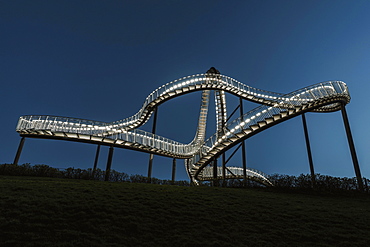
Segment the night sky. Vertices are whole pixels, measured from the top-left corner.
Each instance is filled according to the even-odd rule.
[[[347,83],[352,99],[347,108],[362,175],[370,178],[370,133],[368,129],[370,121],[370,104],[368,99],[370,92],[370,1],[317,1],[311,0],[281,1],[198,1],[182,0],[164,1],[38,1],[0,0],[0,77],[1,117],[0,164],[13,162],[20,138],[15,129],[19,117],[23,115],[51,115],[73,117],[110,122],[131,116],[139,110],[147,96],[155,89],[168,82],[184,76],[206,72],[212,65],[224,74],[253,87],[281,93],[286,93],[321,82],[331,80],[341,80]],[[300,116],[275,126],[246,140],[248,166],[270,174],[274,173],[296,175],[309,172],[302,122]],[[355,176],[344,128],[341,112],[306,114],[316,173],[344,177]],[[58,168],[93,168],[96,145],[54,140],[27,139],[19,163],[45,164]],[[188,143],[194,138],[199,112],[201,91],[168,101],[158,108],[157,134],[178,141]],[[128,173],[146,175],[149,154],[115,148],[112,169]],[[171,179],[172,158],[155,156],[153,166],[153,177]],[[212,95],[208,121],[207,137],[215,132],[214,100]],[[98,167],[105,170],[108,148],[102,147]],[[235,96],[227,94],[228,112],[233,111],[239,101]],[[177,179],[187,179],[182,160],[178,160]],[[229,162],[229,166],[241,166],[239,153]],[[244,111],[252,109],[259,104],[244,101]],[[151,120],[140,129],[151,130]]]

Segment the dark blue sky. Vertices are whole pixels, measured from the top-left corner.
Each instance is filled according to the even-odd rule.
[[[212,65],[223,73],[248,85],[271,91],[287,93],[320,82],[331,80],[344,80],[350,89],[352,100],[347,109],[363,177],[370,177],[370,134],[368,130],[370,109],[368,100],[370,89],[370,14],[370,1],[349,1],[184,1],[5,1],[0,0],[0,46],[1,120],[0,163],[12,163],[20,138],[14,129],[20,115],[51,115],[75,117],[104,121],[112,121],[129,117],[138,111],[148,94],[161,85],[187,75],[206,72]],[[309,172],[301,119],[298,117],[271,128],[247,140],[247,165],[269,174],[276,173],[296,175]],[[340,112],[332,113],[308,113],[307,118],[316,172],[327,175],[354,177],[354,172]],[[45,164],[61,168],[70,167],[87,168],[92,167],[96,148],[94,145],[52,140],[27,139],[19,163]],[[159,107],[157,133],[177,141],[188,142],[194,138],[200,105],[200,92],[179,97]],[[148,154],[116,148],[112,168],[132,174],[147,174]],[[163,178],[171,178],[171,159],[155,156],[152,176]],[[214,111],[210,110],[208,136],[214,133],[215,123]],[[182,161],[178,161],[177,179],[187,179]],[[103,147],[98,166],[105,169],[107,149]],[[237,105],[237,98],[228,94],[229,113]],[[257,104],[244,102],[245,111],[254,108]],[[230,160],[230,165],[240,165],[240,158]],[[150,121],[142,129],[151,130]]]

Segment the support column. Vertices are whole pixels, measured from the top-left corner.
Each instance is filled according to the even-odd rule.
[[[363,181],[362,178],[355,148],[351,131],[345,106],[343,103],[342,106],[341,110],[344,124],[348,141],[349,146],[353,163],[354,168],[355,172],[357,178],[358,188],[360,191],[364,191]]]
[[[109,181],[109,179],[111,167],[112,160],[114,148],[112,147],[114,146],[110,146],[109,151],[107,163],[105,177],[105,181]]]
[[[152,166],[153,162],[154,154],[151,153],[149,158],[148,171],[148,183],[151,183],[152,170]],[[154,135],[156,131],[157,115],[158,108],[157,107],[154,111],[153,123],[152,128],[152,134]]]
[[[222,179],[223,181],[222,186],[225,187],[226,187],[226,166],[225,153],[223,153],[222,156]]]
[[[315,175],[313,162],[311,150],[310,143],[307,126],[305,115],[306,114],[302,114],[302,119],[304,131],[306,144],[308,158],[309,162],[311,178],[311,187],[314,188],[315,186]]]
[[[95,157],[93,169],[92,174],[92,179],[94,179],[97,167],[98,160],[100,152],[100,145],[98,145],[97,148]]]
[[[247,180],[246,168],[247,170],[246,160],[246,156],[245,141],[242,141],[242,156],[243,172],[243,182],[245,187]],[[241,97],[239,97],[239,102],[240,116],[243,116],[243,102]]]
[[[18,162],[23,148],[25,140],[25,137],[22,137],[18,147],[17,151],[13,164],[18,165]]]
[[[213,186],[216,187],[218,186],[217,169],[217,158],[214,158],[213,163]]]
[[[173,158],[172,169],[172,183],[173,185],[175,181],[176,169],[176,158]]]

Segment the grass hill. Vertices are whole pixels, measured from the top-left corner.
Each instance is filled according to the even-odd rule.
[[[370,195],[348,193],[343,195],[287,193],[255,188],[243,189],[205,187],[191,187],[94,181],[67,179],[5,176],[0,176],[0,246],[179,246],[370,246]]]

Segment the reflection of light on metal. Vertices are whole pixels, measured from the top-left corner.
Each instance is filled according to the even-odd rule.
[[[198,74],[181,78],[168,83],[153,91],[146,99],[141,109],[134,115],[125,119],[109,123],[89,120],[54,116],[21,116],[16,129],[20,134],[44,137],[61,137],[73,140],[83,139],[85,141],[111,143],[136,150],[148,151],[170,157],[191,159],[189,174],[193,180],[202,178],[207,172],[211,173],[212,169],[207,170],[207,166],[211,161],[215,157],[255,132],[268,127],[292,117],[308,111],[329,112],[339,110],[342,104],[348,103],[350,98],[346,84],[340,81],[330,81],[313,85],[287,94],[276,93],[258,89],[241,83],[234,79],[217,73],[208,73],[204,74]],[[202,90],[202,99],[197,131],[193,140],[188,144],[180,143],[136,128],[146,123],[151,116],[155,107],[167,100],[192,91]],[[227,121],[225,91],[247,100],[260,104],[262,105],[231,121]],[[215,90],[215,104],[217,127],[217,132],[205,140],[209,97],[210,90]],[[265,176],[255,171],[249,171],[250,176]],[[239,168],[227,168],[235,174],[240,174]]]

